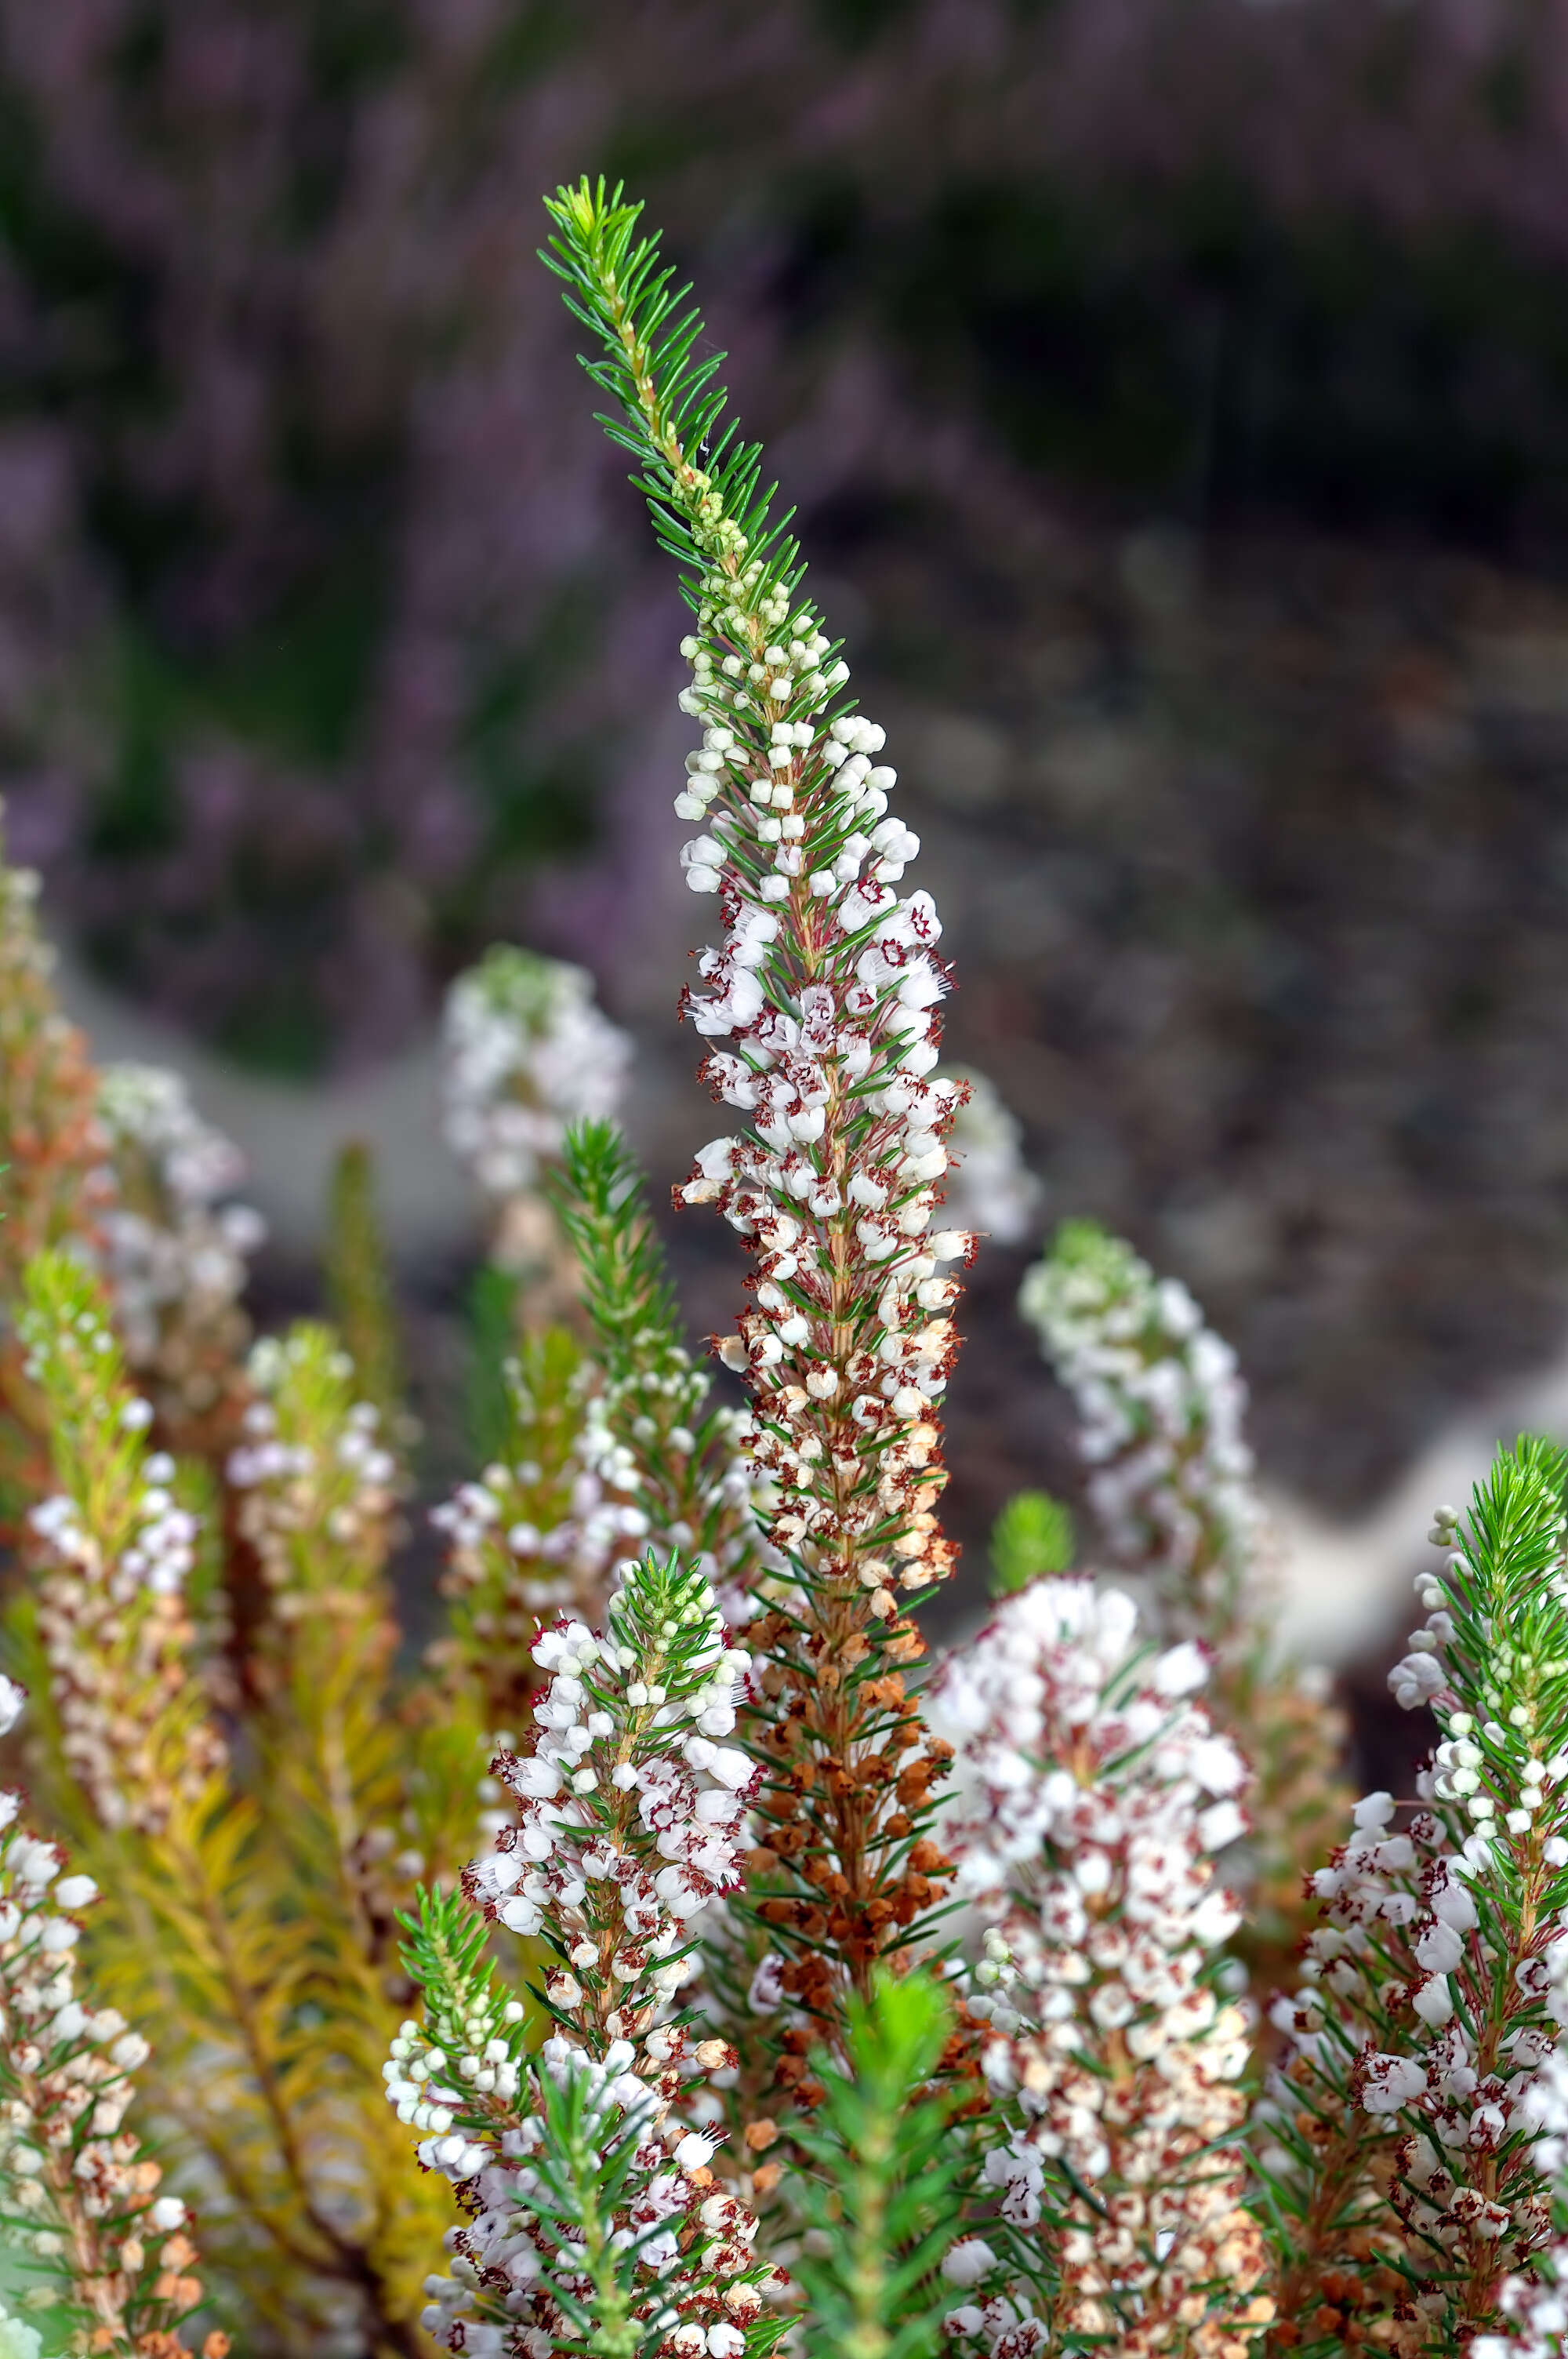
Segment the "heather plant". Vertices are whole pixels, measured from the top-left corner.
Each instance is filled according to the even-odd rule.
[[[187,2208],[178,2196],[158,2193],[162,2168],[137,2134],[125,2126],[148,2044],[114,2007],[96,2006],[91,1986],[78,1984],[75,1955],[85,1914],[101,1897],[92,1876],[71,1872],[61,1846],[28,1830],[20,1821],[21,1797],[9,1790],[0,1799],[0,2081],[6,2223],[27,2280],[20,2305],[39,2325],[0,2310],[0,2335],[13,2359],[37,2359],[46,2314],[52,2349],[63,2326],[81,2348],[146,2359],[177,2359],[189,2348],[177,2331],[203,2298]],[[23,1691],[7,1679],[0,1688],[0,1719],[9,1730],[24,1704]],[[215,2328],[200,2340],[202,2359],[224,2359],[229,2341]]]
[[[549,201],[554,266],[692,611],[683,872],[719,920],[682,1004],[734,1128],[699,1151],[676,1203],[717,1209],[747,1250],[744,1307],[705,1364],[687,1339],[641,1171],[606,1109],[624,1056],[579,974],[504,952],[454,990],[453,1062],[470,1147],[557,1240],[550,1262],[491,1267],[473,1472],[434,1511],[445,1622],[420,1654],[401,1647],[393,1565],[413,1487],[392,1290],[363,1157],[339,1165],[328,1281],[340,1329],[310,1321],[248,1343],[233,1267],[216,1285],[198,1245],[235,1175],[172,1080],[97,1075],[54,1011],[27,887],[4,872],[0,953],[16,974],[15,1121],[27,1251],[5,1266],[18,1550],[5,1637],[33,1697],[25,1749],[44,1836],[0,1829],[0,2229],[31,2292],[0,2323],[11,2359],[82,2353],[460,2353],[481,2359],[1260,2359],[1369,2347],[1419,2359],[1561,2350],[1568,2234],[1568,1453],[1530,1438],[1498,1459],[1465,1515],[1441,1507],[1396,1699],[1435,1715],[1439,1742],[1411,1798],[1341,1787],[1341,1718],[1269,1638],[1274,1571],[1234,1358],[1187,1293],[1104,1233],[1069,1223],[1022,1298],[1076,1411],[1088,1477],[1078,1508],[1026,1488],[996,1521],[992,1619],[929,1663],[917,1610],[952,1576],[939,1419],[957,1342],[958,1270],[1041,1198],[1019,1179],[1016,1136],[973,1078],[940,1071],[941,921],[904,874],[920,851],[751,446],[729,421],[701,323],[622,197],[584,182]],[[164,1279],[105,1239],[153,1172]]]
[[[398,1446],[414,1439],[407,1406],[405,1359],[394,1279],[377,1199],[377,1175],[372,1149],[362,1140],[350,1140],[340,1150],[332,1169],[323,1264],[324,1289],[332,1323],[352,1364],[355,1397],[376,1411],[377,1429],[384,1440]]]
[[[577,1297],[575,1272],[551,1206],[547,1180],[558,1169],[569,1126],[578,1119],[609,1116],[617,1110],[633,1047],[628,1037],[606,1018],[594,1001],[591,978],[581,968],[498,944],[449,987],[443,1027],[444,1125],[447,1142],[490,1208],[492,1260],[516,1278],[516,1299],[533,1323],[571,1314]]]
[[[1302,1880],[1334,1839],[1351,1799],[1339,1776],[1346,1729],[1319,1671],[1281,1658],[1270,1632],[1279,1571],[1244,1427],[1247,1392],[1232,1350],[1208,1325],[1185,1286],[1157,1275],[1128,1245],[1087,1222],[1068,1222],[1023,1280],[1019,1308],[1039,1334],[1044,1353],[1074,1399],[1098,1558],[1133,1584],[1155,1635],[1199,1640],[1211,1653],[1214,1709],[1240,1740],[1253,1768],[1248,1920],[1238,1938],[1265,1978],[1282,1973],[1303,1932]]]

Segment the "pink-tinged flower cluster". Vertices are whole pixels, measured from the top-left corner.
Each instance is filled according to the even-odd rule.
[[[720,1612],[730,1627],[741,1626],[759,1610],[753,1584],[760,1570],[777,1567],[778,1558],[762,1538],[759,1523],[773,1495],[740,1440],[745,1415],[731,1408],[709,1408],[710,1377],[681,1345],[654,1352],[651,1342],[643,1361],[622,1377],[603,1371],[585,1404],[579,1454],[615,1507],[622,1531],[658,1549],[676,1549],[714,1584]]]
[[[1400,1828],[1391,1796],[1380,1791],[1355,1805],[1356,1834],[1312,1880],[1323,1919],[1308,1939],[1298,1991],[1273,2003],[1272,2019],[1285,2044],[1259,2128],[1300,2119],[1303,2098],[1321,2126],[1317,2146],[1331,2148],[1335,2216],[1367,2229],[1400,2224],[1427,2289],[1412,2297],[1428,2331],[1442,2334],[1458,2288],[1529,2264],[1552,2230],[1542,2176],[1559,2151],[1550,2132],[1568,2132],[1557,2043],[1568,2017],[1568,1951],[1560,1923],[1542,1924],[1527,1957],[1499,1964],[1494,1930],[1476,1898],[1492,1880],[1489,1839],[1472,1834],[1460,1849],[1435,1813],[1420,1810]],[[1263,2147],[1263,2161],[1284,2174],[1302,2165],[1288,2138]]]
[[[1001,2256],[983,2270],[967,2259],[975,2297],[949,2315],[948,2332],[964,2347],[1016,2359],[1044,2351],[1058,2328],[1116,2338],[1119,2351],[1164,2351],[1178,2326],[1193,2353],[1243,2355],[1270,2315],[1263,2239],[1243,2203],[1240,2091],[1249,2044],[1244,2012],[1222,1995],[1216,1955],[1239,1914],[1215,1877],[1213,1856],[1245,1832],[1246,1764],[1194,1699],[1207,1675],[1205,1657],[1190,1641],[1161,1653],[1140,1644],[1132,1601],[1081,1580],[1044,1580],[1008,1600],[993,1625],[940,1669],[927,1701],[933,1729],[954,1746],[953,1798],[942,1832],[958,1864],[958,1885],[990,1919],[968,2008],[987,2025],[980,2062],[996,2107],[984,2175],[999,2203]],[[1034,2245],[1063,2285],[1064,2316],[1051,2328],[1031,2309],[1029,2254]]]
[[[493,1646],[522,1653],[539,1622],[566,1609],[596,1610],[621,1554],[646,1535],[649,1519],[637,1506],[611,1491],[594,1470],[579,1461],[560,1485],[542,1484],[539,1465],[493,1463],[431,1511],[430,1520],[449,1544],[444,1584],[449,1595],[483,1596],[488,1625],[483,1635]],[[557,1490],[543,1516],[539,1490]]]
[[[1552,2190],[1568,2142],[1568,2077],[1562,2052],[1568,2003],[1568,1649],[1561,1459],[1549,1446],[1527,1440],[1500,1456],[1463,1530],[1452,1509],[1439,1509],[1431,1538],[1449,1552],[1442,1575],[1423,1572],[1415,1584],[1430,1615],[1390,1681],[1402,1701],[1433,1703],[1441,1739],[1417,1786],[1423,1804],[1402,1827],[1391,1796],[1373,1793],[1355,1807],[1356,1834],[1312,1880],[1324,1919],[1307,1942],[1301,1989],[1274,2010],[1290,2051],[1271,2093],[1278,2164],[1292,2163],[1309,2193],[1305,2215],[1382,2222],[1403,2240],[1415,2305],[1434,2349],[1462,2345],[1492,2318],[1502,2276],[1527,2268],[1553,2234]],[[1304,2100],[1319,2126],[1305,2145],[1292,2135]]]
[[[1087,1489],[1108,1555],[1120,1569],[1151,1576],[1162,1627],[1225,1645],[1244,1622],[1264,1537],[1263,1517],[1253,1485],[1254,1461],[1242,1431],[1247,1396],[1232,1348],[1205,1323],[1197,1303],[1177,1280],[1162,1278],[1124,1243],[1086,1223],[1068,1223],[1050,1254],[1026,1275],[1019,1307],[1040,1333],[1042,1349],[1076,1401],[1081,1454],[1092,1470]]]
[[[246,1440],[230,1454],[225,1470],[229,1484],[239,1496],[238,1528],[255,1550],[276,1618],[284,1626],[315,1614],[341,1614],[365,1595],[367,1580],[378,1571],[399,1483],[398,1462],[379,1437],[380,1413],[373,1405],[353,1399],[353,1364],[326,1328],[299,1326],[283,1340],[265,1338],[250,1354],[249,1371],[255,1396],[242,1419]]]
[[[691,887],[721,895],[725,939],[698,960],[705,990],[687,991],[685,1011],[716,1047],[701,1070],[718,1097],[752,1118],[748,1127],[703,1148],[684,1200],[717,1203],[758,1257],[754,1306],[722,1348],[727,1362],[750,1376],[755,1404],[747,1436],[759,1467],[780,1486],[771,1535],[781,1548],[855,1577],[883,1619],[896,1614],[896,1589],[919,1590],[946,1576],[952,1556],[931,1511],[942,1484],[935,1419],[953,1355],[956,1280],[943,1271],[971,1250],[968,1233],[936,1225],[948,1133],[963,1085],[934,1078],[946,974],[935,953],[942,929],[929,895],[895,890],[919,841],[886,810],[895,772],[878,762],[883,731],[839,705],[847,675],[809,612],[775,594],[760,616],[778,638],[753,649],[750,568],[730,577],[720,563],[708,580],[701,636],[685,642],[695,680],[683,701],[706,724],[677,811],[709,822],[681,855]]]

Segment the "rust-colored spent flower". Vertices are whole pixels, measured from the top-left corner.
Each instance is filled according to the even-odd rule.
[[[694,676],[680,702],[703,728],[676,810],[706,828],[681,853],[691,889],[719,897],[723,939],[703,953],[685,1012],[714,1046],[702,1074],[743,1125],[703,1148],[683,1200],[716,1204],[753,1253],[752,1305],[719,1349],[752,1395],[741,1437],[775,1493],[764,1530],[784,1561],[762,1636],[770,1655],[759,1739],[771,1772],[760,1810],[780,1836],[768,1899],[789,1992],[818,2015],[836,2015],[849,1986],[867,1991],[878,1955],[908,1943],[945,1871],[936,1857],[912,1870],[914,1819],[896,1792],[919,1747],[919,1731],[886,1683],[922,1647],[900,1604],[946,1578],[954,1558],[934,1514],[944,1483],[937,1414],[955,1346],[952,1266],[971,1250],[968,1234],[938,1226],[938,1192],[959,1085],[934,1079],[946,975],[934,953],[941,927],[928,895],[896,891],[918,839],[887,810],[895,773],[878,762],[884,733],[855,711],[845,666],[803,590],[799,553],[757,495],[760,453],[720,427],[713,363],[691,360],[701,321],[680,317],[654,241],[636,239],[637,211],[585,184],[550,200],[554,264],[606,353],[589,370],[625,412],[611,430],[636,454],[661,538],[679,560],[697,629],[682,645]]]

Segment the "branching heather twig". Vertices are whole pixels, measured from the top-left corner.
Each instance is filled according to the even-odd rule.
[[[756,2359],[776,2341],[781,2322],[762,2313],[777,2273],[754,2257],[755,2216],[713,2173],[719,2105],[704,2083],[736,2062],[724,2040],[695,2038],[667,2018],[674,1997],[696,1969],[692,1921],[741,1875],[743,1815],[758,1773],[733,1744],[735,1687],[748,1658],[730,1649],[708,1582],[653,1557],[625,1564],[602,1636],[569,1621],[546,1630],[536,1649],[551,1685],[536,1710],[534,1750],[496,1763],[518,1804],[516,1819],[464,1878],[471,1904],[513,1932],[541,1940],[551,1961],[538,1996],[557,2027],[537,2060],[527,2056],[520,2002],[504,2004],[482,1956],[482,1922],[458,1902],[427,1898],[407,1959],[427,1999],[427,2027],[406,2023],[387,2070],[388,2093],[402,2118],[425,2133],[420,2158],[456,2184],[472,2223],[457,2235],[452,2278],[433,2281],[425,2323],[450,2350],[529,2358],[591,2328],[593,2349],[632,2359],[654,2352]]]
[[[160,1436],[171,1449],[217,1455],[232,1443],[244,1399],[243,1354],[252,1332],[242,1304],[250,1257],[265,1235],[261,1217],[245,1204],[229,1201],[245,1169],[233,1144],[200,1116],[180,1075],[155,1065],[111,1064],[99,1076],[98,1112],[108,1144],[116,1197],[102,1216],[102,1265],[130,1364],[153,1400]]]

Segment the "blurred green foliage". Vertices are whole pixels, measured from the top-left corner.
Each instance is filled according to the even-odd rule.
[[[1013,1495],[997,1516],[990,1534],[991,1594],[996,1598],[1012,1594],[1043,1575],[1065,1572],[1072,1568],[1076,1547],[1072,1516],[1065,1505],[1044,1491],[1028,1491]]]

